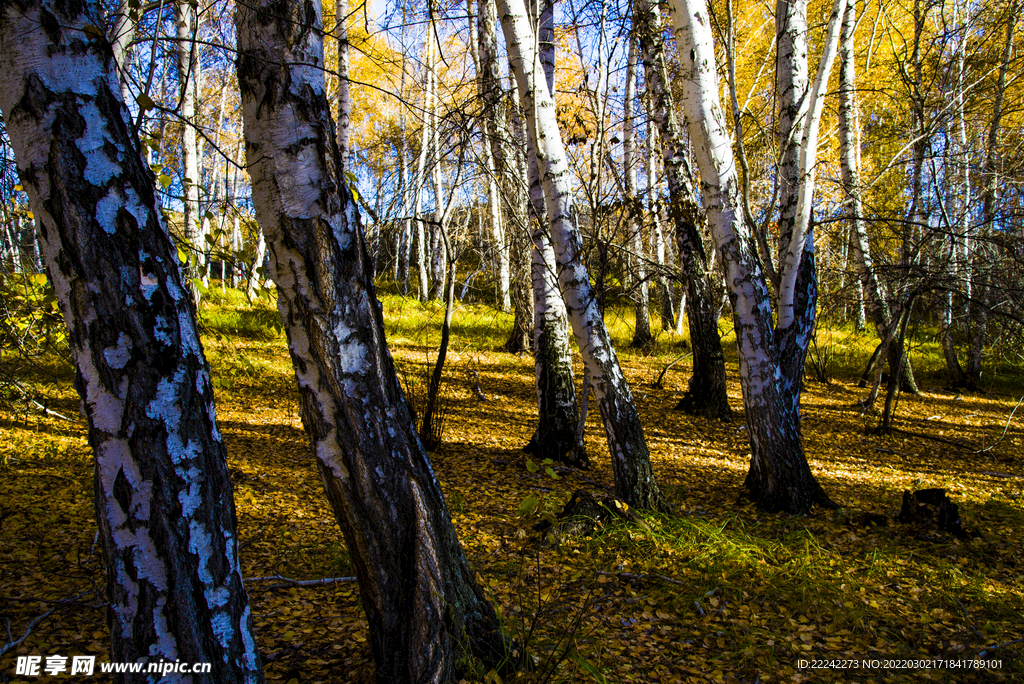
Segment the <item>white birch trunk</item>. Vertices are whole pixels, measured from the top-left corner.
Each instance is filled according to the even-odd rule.
[[[196,130],[197,125],[196,104],[200,78],[199,46],[197,40],[197,7],[186,0],[179,0],[175,5],[175,15],[177,42],[176,49],[178,76],[179,113],[183,124],[182,151],[183,179],[183,236],[199,259],[205,264],[206,249],[200,228],[199,205],[199,151]],[[191,280],[200,274],[196,269],[186,269],[189,288],[197,294]],[[202,276],[205,284],[207,275],[204,269]]]
[[[498,289],[497,308],[502,311],[509,311],[512,307],[510,287],[510,255],[505,223],[502,213],[502,185],[510,183],[508,163],[509,159],[502,148],[502,90],[497,65],[496,13],[493,0],[467,0],[470,35],[476,38],[471,54],[477,76],[477,90],[482,106],[480,126],[488,206],[490,215],[491,241],[495,258],[495,272]],[[474,12],[474,3],[478,4],[478,11]],[[511,193],[508,199],[512,201]]]
[[[416,260],[418,280],[418,297],[422,302],[428,299],[427,245],[425,227],[421,217],[423,192],[426,181],[426,169],[431,146],[435,142],[430,117],[425,115],[423,121],[423,127],[421,135],[421,145],[414,177],[412,190],[414,194],[412,216],[415,223],[416,253]],[[434,90],[432,86],[434,75],[432,60],[433,56],[433,26],[431,22],[428,27],[424,48],[425,85],[424,92],[424,113],[432,112]]]
[[[595,299],[588,272],[581,255],[581,239],[577,226],[569,182],[569,169],[557,122],[553,97],[540,81],[538,54],[534,47],[534,35],[523,0],[500,0],[498,6],[510,59],[518,85],[522,108],[527,118],[527,134],[535,140],[544,189],[546,212],[557,263],[559,283],[568,316],[585,364],[592,376],[594,390],[600,407],[611,454],[617,494],[626,503],[641,508],[656,508],[662,506],[662,497],[655,480],[642,428],[628,384],[623,375]]]
[[[669,211],[675,231],[678,258],[684,277],[684,299],[686,303],[686,321],[690,334],[693,353],[693,370],[686,393],[676,408],[695,415],[726,420],[731,419],[732,412],[728,402],[724,360],[718,328],[720,309],[712,282],[713,269],[709,252],[698,226],[704,223],[703,213],[696,200],[693,177],[687,157],[687,145],[677,121],[676,108],[669,82],[661,18],[657,6],[648,0],[634,0],[634,21],[642,52],[647,90],[650,97],[651,114],[658,127],[664,167],[669,189]],[[676,333],[682,334],[683,308],[681,299]]]
[[[176,256],[156,205],[153,176],[144,163],[138,140],[129,129],[109,42],[84,30],[101,24],[100,8],[94,3],[67,4],[34,1],[0,7],[0,104],[18,162],[18,168],[40,226],[39,234],[48,272],[66,323],[95,460],[95,507],[107,576],[108,621],[112,640],[112,660],[124,662],[186,661],[211,663],[210,675],[172,675],[164,679],[178,683],[263,682],[263,675],[239,565],[235,513],[225,451],[216,423],[212,384],[195,323],[195,311],[179,275]]]
[[[280,16],[280,5],[270,0],[256,7],[238,5],[238,73],[254,204],[269,245],[272,271],[300,393],[303,420],[332,509],[341,528],[359,580],[362,606],[366,611],[377,682],[451,682],[477,659],[485,672],[509,658],[496,613],[473,578],[402,392],[386,345],[382,313],[374,292],[373,273],[355,205],[344,181],[324,80],[319,3],[305,0],[290,6],[290,16]]]
[[[341,155],[343,169],[347,170],[349,166],[350,152],[350,126],[352,105],[350,91],[349,69],[350,65],[349,44],[347,25],[347,18],[349,10],[349,0],[335,0],[335,36],[337,41],[338,57],[338,79],[336,96],[338,116],[337,121],[337,139],[339,151]]]
[[[623,150],[624,182],[627,210],[631,216],[631,249],[635,259],[633,271],[636,279],[635,329],[632,345],[636,347],[647,347],[655,341],[650,328],[650,305],[649,288],[646,269],[647,257],[644,246],[643,233],[643,214],[637,194],[637,167],[635,107],[638,53],[638,43],[630,36],[627,57],[626,81],[624,85]]]
[[[775,338],[769,294],[752,235],[740,214],[739,183],[724,111],[719,100],[719,84],[709,14],[704,0],[669,0],[681,65],[685,115],[704,190],[704,199],[712,234],[721,261],[733,311],[740,366],[740,377],[751,448],[751,464],[745,484],[752,498],[764,509],[805,512],[815,505],[834,506],[811,474],[802,447],[799,425],[799,410],[785,391],[779,349]]]
[[[828,79],[836,54],[846,0],[835,0],[831,11],[824,48],[813,86],[807,92],[806,0],[798,0],[791,4],[784,0],[779,0],[777,22],[784,7],[793,9],[777,30],[780,36],[779,51],[779,80],[783,99],[780,134],[783,139],[783,160],[780,172],[784,185],[783,196],[791,198],[782,202],[780,221],[780,257],[779,328],[784,329],[796,323],[798,317],[811,320],[800,324],[807,330],[798,332],[799,336],[809,336],[813,323],[813,300],[801,307],[801,298],[806,297],[812,300],[817,297],[804,291],[798,292],[802,258],[814,256],[814,236],[810,228],[820,123]],[[797,345],[806,346],[806,341],[797,340]],[[787,118],[796,116],[788,127]]]

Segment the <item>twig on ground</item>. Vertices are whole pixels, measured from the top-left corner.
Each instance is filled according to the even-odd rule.
[[[892,431],[915,437],[917,437],[950,445],[966,451],[970,451],[970,447],[960,442],[925,433],[906,430],[900,428],[892,427]]]
[[[278,581],[281,583],[262,587],[261,589],[269,590],[271,589],[291,587],[317,587],[337,583],[358,581],[356,577],[348,577],[326,578],[311,580],[297,580],[279,575],[243,579],[243,583],[247,583],[270,581]]]
[[[1024,642],[1024,639],[1016,639],[1002,644],[998,644],[990,646],[978,653],[978,658],[985,658],[991,651],[995,651],[1013,645]]]
[[[631,580],[648,581],[652,579],[658,579],[670,583],[685,586],[684,582],[664,575],[658,574],[615,572],[598,571],[597,574],[622,579]]]
[[[16,648],[26,640],[36,626],[45,619],[51,615],[64,605],[72,604],[88,592],[81,592],[73,597],[55,602],[57,605],[32,620],[20,638],[16,640],[11,640],[10,629],[10,623],[8,622],[7,629],[9,642],[0,648],[0,656],[2,656],[12,649]]]
[[[1000,436],[993,444],[986,448],[975,451],[974,453],[983,453],[991,450],[1003,440],[1007,433],[1011,421],[1015,413],[1024,401],[1024,394],[1011,412],[1004,427],[1002,434]]]

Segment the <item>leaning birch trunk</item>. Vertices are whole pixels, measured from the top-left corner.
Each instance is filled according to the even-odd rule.
[[[97,3],[30,2],[4,5],[0,11],[0,104],[18,162],[18,171],[40,224],[39,234],[47,269],[66,323],[95,462],[95,507],[104,560],[113,661],[136,663],[175,661],[211,663],[211,674],[165,678],[175,682],[263,682],[263,674],[239,566],[235,510],[225,451],[216,423],[212,384],[195,323],[195,310],[180,278],[176,255],[156,205],[153,176],[143,161],[140,143],[128,127],[109,42],[86,31],[103,20]],[[139,681],[121,674],[117,682]]]
[[[651,114],[658,128],[669,191],[669,212],[674,226],[679,259],[685,279],[683,296],[686,302],[687,321],[693,353],[693,371],[686,393],[676,408],[694,415],[725,420],[731,420],[732,412],[728,402],[724,357],[718,328],[719,308],[716,304],[708,252],[698,227],[702,220],[694,189],[693,177],[687,159],[687,146],[675,113],[676,107],[668,79],[662,22],[656,5],[648,0],[634,0],[634,19],[640,44],[648,93],[651,101]],[[677,323],[681,328],[684,308],[680,304]]]
[[[559,288],[555,252],[548,229],[544,190],[542,185],[535,138],[527,136],[527,173],[529,198],[534,219],[530,224],[533,248],[531,252],[531,271],[534,313],[532,346],[535,360],[535,380],[538,405],[538,426],[525,450],[542,459],[549,458],[581,468],[589,468],[589,460],[579,428],[579,414],[569,337],[568,315]],[[538,35],[544,69],[544,87],[549,94],[554,86],[554,14],[552,1],[543,0],[538,17]]]
[[[662,495],[655,480],[643,431],[630,389],[623,375],[595,299],[588,272],[581,255],[581,239],[576,220],[569,182],[569,168],[557,123],[554,100],[541,80],[538,55],[534,48],[534,36],[523,0],[500,0],[498,4],[510,59],[518,85],[522,108],[527,118],[527,134],[537,144],[549,227],[556,258],[558,280],[570,322],[587,368],[592,377],[593,387],[601,412],[611,455],[617,496],[628,504],[640,508],[657,508],[663,505]]]
[[[785,393],[779,347],[776,341],[769,294],[753,237],[740,214],[739,184],[725,114],[721,106],[710,19],[705,0],[670,0],[681,67],[685,114],[704,189],[704,199],[712,234],[723,267],[733,313],[739,359],[740,378],[751,446],[751,465],[744,485],[761,508],[772,511],[806,512],[816,505],[834,506],[812,475],[802,447],[798,408]]]
[[[867,311],[879,337],[881,348],[889,362],[891,372],[895,372],[897,363],[901,368],[900,373],[905,377],[910,371],[909,364],[900,362],[892,352],[899,351],[890,345],[895,331],[889,307],[877,278],[871,254],[862,208],[856,106],[855,36],[856,14],[856,3],[850,3],[844,13],[839,46],[839,112],[840,160],[844,187],[849,208],[850,226],[850,245],[858,273]],[[873,396],[865,405],[873,404]]]
[[[397,379],[384,336],[384,326],[356,208],[344,182],[324,83],[320,3],[302,2],[288,6],[289,15],[281,17],[282,6],[268,0],[259,5],[238,5],[238,74],[254,203],[270,249],[271,267],[301,396],[301,414],[331,506],[343,533],[356,570],[379,682],[445,682],[455,680],[473,658],[481,660],[486,671],[509,657],[496,613],[474,580]]]

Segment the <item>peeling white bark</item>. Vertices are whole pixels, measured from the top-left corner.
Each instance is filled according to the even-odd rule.
[[[224,448],[217,430],[209,372],[199,341],[191,302],[180,283],[176,259],[155,203],[152,174],[146,169],[138,142],[129,131],[110,45],[87,34],[84,27],[100,25],[96,4],[69,5],[46,1],[0,7],[0,102],[18,161],[19,173],[40,223],[40,244],[67,326],[96,462],[96,508],[107,574],[113,659],[119,661],[162,659],[212,663],[213,672],[204,678],[169,677],[170,681],[262,682],[262,674],[237,559],[234,510]]]
[[[506,657],[506,645],[493,609],[478,586],[462,552],[441,493],[400,388],[386,343],[382,315],[373,287],[373,270],[354,203],[344,183],[323,75],[320,3],[303,0],[289,7],[290,15],[280,16],[279,5],[269,0],[255,7],[239,5],[237,19],[239,42],[238,77],[241,90],[248,165],[252,179],[254,205],[268,242],[272,272],[301,396],[302,417],[330,503],[343,533],[358,577],[379,682],[446,682],[471,658],[481,659],[485,672]],[[307,73],[298,63],[311,64]]]

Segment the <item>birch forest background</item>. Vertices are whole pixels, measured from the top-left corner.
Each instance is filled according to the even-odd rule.
[[[967,682],[1016,681],[1024,671],[1022,556],[1024,454],[1024,98],[1021,1],[944,0],[468,0],[461,2],[270,0],[0,0],[0,610],[0,683],[75,679],[62,657],[96,655],[96,681],[139,682]],[[210,673],[100,672],[100,663],[212,663]]]

